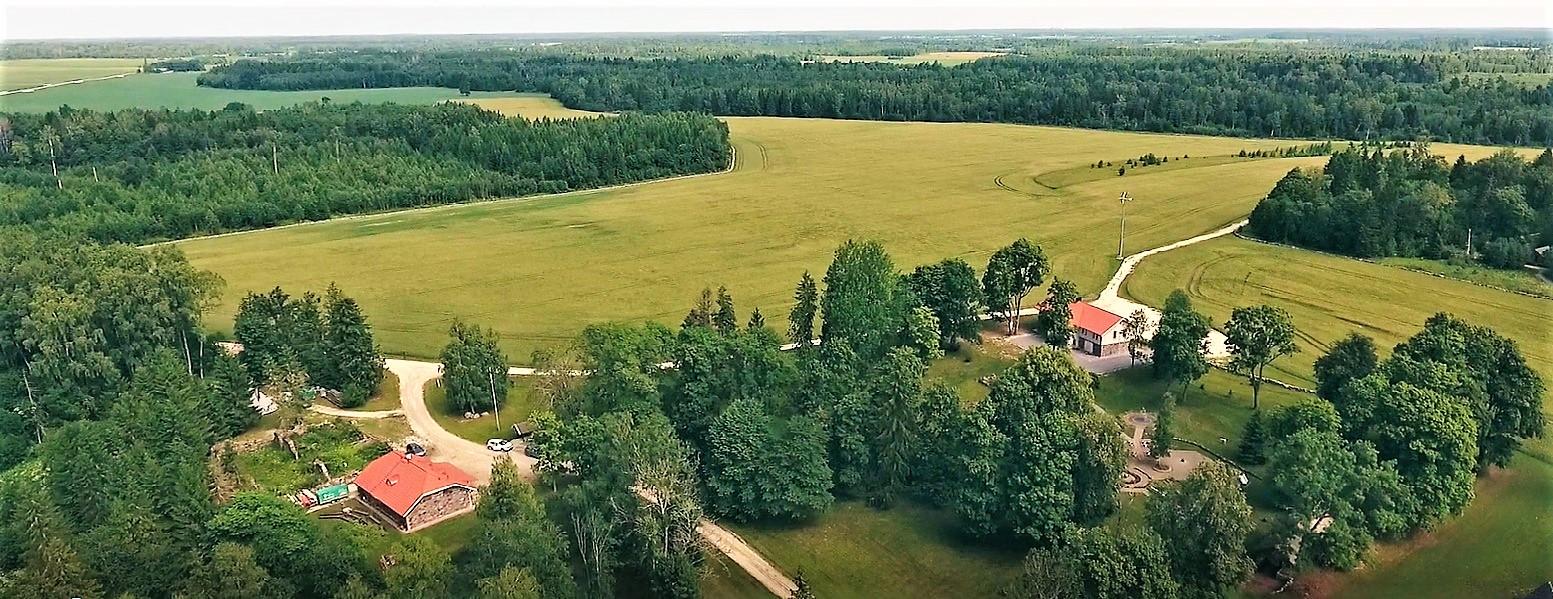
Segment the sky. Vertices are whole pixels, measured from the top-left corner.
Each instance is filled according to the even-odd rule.
[[[685,32],[1097,28],[1441,28],[1530,27],[1553,31],[1553,0],[1103,0],[964,0],[960,3],[863,0],[776,2],[769,0],[737,0],[681,2],[612,0],[521,0],[502,2],[459,0],[267,0],[178,0],[143,3],[106,0],[0,0],[0,40],[75,38],[185,37],[604,32]]]

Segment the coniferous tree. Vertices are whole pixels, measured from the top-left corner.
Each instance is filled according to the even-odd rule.
[[[449,408],[458,412],[481,412],[498,407],[505,402],[510,384],[506,355],[499,349],[496,332],[456,320],[450,329],[450,341],[441,354],[442,372],[442,385],[445,391]]]
[[[1151,432],[1149,455],[1157,460],[1168,456],[1173,443],[1173,422],[1176,399],[1167,391],[1161,399],[1160,409],[1156,415],[1156,421]]]
[[[737,315],[735,311],[733,300],[726,287],[719,287],[717,294],[716,304],[717,308],[712,320],[713,327],[721,333],[728,334],[737,329]]]
[[[344,395],[344,408],[360,406],[378,388],[383,378],[383,360],[374,343],[371,329],[355,300],[342,294],[332,283],[325,297],[325,308],[327,315],[324,345],[329,361],[328,375],[323,384],[328,387],[341,390]]]
[[[1247,465],[1260,465],[1265,463],[1265,449],[1266,441],[1262,413],[1258,410],[1254,410],[1244,427],[1237,449],[1238,460]]]
[[[818,313],[819,294],[816,283],[808,271],[804,271],[794,294],[794,306],[790,314],[789,331],[789,340],[802,346],[807,345],[814,337],[814,321]]]

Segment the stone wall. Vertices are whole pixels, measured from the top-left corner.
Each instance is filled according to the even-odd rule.
[[[413,531],[451,517],[470,511],[475,507],[475,490],[463,487],[451,487],[422,498],[412,509],[406,518],[406,530]]]

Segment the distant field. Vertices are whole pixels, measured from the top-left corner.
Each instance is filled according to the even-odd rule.
[[[912,65],[926,63],[937,63],[944,66],[953,66],[986,58],[1007,55],[1003,52],[951,51],[931,52],[902,57],[879,55],[829,55],[821,56],[820,60],[824,62],[885,62],[897,64]]]
[[[98,110],[115,110],[140,107],[219,109],[231,102],[242,102],[261,110],[279,108],[329,97],[332,101],[343,102],[361,101],[369,103],[392,102],[410,104],[427,104],[460,98],[457,90],[445,88],[415,88],[285,91],[235,90],[196,86],[197,73],[179,73],[137,74],[122,78],[56,87],[34,92],[0,96],[0,112],[44,112],[56,109],[61,105]],[[512,95],[498,92],[476,92],[472,98],[498,98]]]
[[[1013,125],[896,123],[763,118],[728,118],[739,157],[735,172],[627,188],[387,214],[181,243],[196,265],[219,272],[229,284],[211,323],[224,328],[243,293],[279,285],[315,288],[335,280],[367,309],[386,352],[430,357],[445,343],[446,328],[455,316],[497,328],[509,355],[526,356],[535,348],[569,341],[586,324],[615,319],[677,323],[701,287],[728,285],[743,315],[758,305],[775,326],[784,322],[793,284],[805,269],[822,274],[836,245],[848,238],[880,238],[902,268],[957,255],[980,268],[992,250],[1024,235],[1042,245],[1053,258],[1057,276],[1075,280],[1085,292],[1096,293],[1114,269],[1116,197],[1124,189],[1137,199],[1128,208],[1128,247],[1155,247],[1242,218],[1280,176],[1294,166],[1319,164],[1321,159],[1254,160],[1100,178],[1037,195],[999,187],[998,178],[1027,178],[1100,160],[1120,161],[1146,153],[1207,156],[1289,144],[1275,141],[1111,132]]]
[[[142,66],[142,59],[96,58],[73,58],[69,59],[26,59],[0,60],[0,91],[35,87],[39,85],[135,72]]]
[[[554,119],[577,118],[587,118],[610,115],[605,113],[567,108],[558,101],[544,94],[515,94],[508,97],[479,98],[468,100],[457,100],[499,112],[505,115],[533,120],[544,118]]]

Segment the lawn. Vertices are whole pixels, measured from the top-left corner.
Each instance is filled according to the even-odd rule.
[[[142,59],[106,58],[69,58],[65,59],[22,59],[0,60],[0,90],[9,90],[29,88],[45,84],[137,72],[142,65]],[[37,93],[32,92],[28,94],[18,94],[12,96],[23,96]],[[0,106],[4,106],[5,100],[0,100]]]
[[[416,88],[279,91],[220,89],[196,86],[197,72],[137,74],[122,78],[56,87],[36,92],[0,96],[0,112],[45,112],[66,104],[72,107],[99,110],[115,110],[140,107],[219,109],[231,102],[241,102],[262,110],[280,108],[327,97],[336,102],[345,102],[427,104],[460,98],[456,89],[423,87]],[[493,92],[478,92],[472,97],[504,97],[512,94]]]
[[[585,324],[616,320],[678,322],[700,288],[727,284],[743,313],[758,305],[779,328],[796,282],[804,270],[822,274],[836,245],[850,237],[882,240],[901,268],[958,255],[980,268],[993,250],[1023,235],[1041,244],[1054,261],[1055,275],[1076,281],[1084,292],[1096,293],[1114,268],[1115,197],[1125,189],[1136,199],[1128,208],[1129,246],[1156,247],[1242,218],[1279,177],[1295,166],[1319,164],[1320,158],[1252,160],[1146,172],[1079,183],[1039,196],[998,186],[997,179],[1027,177],[1106,159],[1116,161],[1146,153],[1205,156],[1289,145],[1285,142],[989,124],[892,123],[768,118],[730,118],[729,122],[739,158],[734,172],[623,188],[392,213],[180,243],[195,265],[221,274],[229,285],[210,322],[225,328],[242,294],[279,285],[312,288],[334,281],[362,302],[387,353],[429,358],[442,346],[451,319],[462,317],[497,329],[510,356],[571,340]]]
[[[1211,369],[1202,379],[1191,385],[1183,400],[1181,388],[1153,378],[1149,367],[1144,366],[1125,370],[1100,377],[1100,387],[1096,392],[1097,402],[1108,412],[1118,416],[1130,411],[1157,411],[1162,397],[1167,390],[1177,396],[1178,402],[1173,436],[1194,441],[1215,452],[1233,457],[1246,421],[1251,415],[1251,390],[1246,378],[1217,369]],[[1261,392],[1260,403],[1264,410],[1292,404],[1315,397],[1265,384]]]
[[[983,377],[999,374],[1011,366],[1018,355],[1018,349],[1006,345],[987,343],[979,345],[963,342],[959,348],[932,362],[927,372],[928,378],[941,380],[957,390],[964,405],[975,405],[988,396],[990,388],[980,382]]]
[[[532,120],[544,118],[554,119],[577,118],[590,118],[600,116],[607,116],[611,113],[605,113],[567,108],[558,101],[545,94],[522,93],[506,97],[479,98],[459,101],[469,103],[513,117],[520,117]]]
[[[533,385],[533,377],[511,377],[512,382],[507,395],[507,402],[501,407],[499,423],[492,414],[467,420],[450,408],[447,402],[445,390],[440,384],[440,379],[434,379],[426,383],[424,399],[429,412],[442,427],[464,439],[479,443],[483,443],[492,438],[510,438],[512,434],[510,424],[526,421],[542,402]]]
[[[330,476],[338,477],[359,469],[388,450],[387,446],[363,439],[361,431],[346,421],[313,424],[308,431],[294,439],[301,459],[295,459],[289,451],[273,443],[266,444],[254,450],[236,454],[232,460],[240,490],[287,494],[322,484],[326,480],[316,462],[321,462],[327,466]]]
[[[857,502],[840,503],[812,522],[800,525],[731,525],[732,529],[790,576],[802,571],[818,596],[833,599],[855,597],[995,597],[1017,571],[1024,552],[989,548],[961,539],[952,516],[942,511],[905,504],[881,511]]]
[[[384,411],[398,409],[400,405],[400,389],[398,376],[385,368],[383,379],[374,395],[363,405],[352,409],[360,411]]]
[[[954,66],[990,57],[1003,56],[1006,52],[972,51],[940,51],[922,53],[910,56],[862,55],[825,55],[818,58],[823,62],[885,62],[894,64],[913,65],[928,63],[936,63],[942,66]]]

